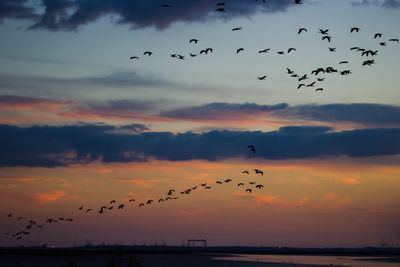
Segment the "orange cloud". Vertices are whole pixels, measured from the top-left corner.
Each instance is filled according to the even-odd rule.
[[[234,195],[240,198],[248,199],[252,200],[256,203],[260,205],[268,205],[283,204],[283,202],[277,196],[273,195],[256,195],[244,193],[234,193]]]
[[[41,193],[37,193],[33,196],[33,200],[39,203],[45,204],[48,203],[54,202],[66,196],[66,194],[64,191],[60,191],[56,190],[56,191]]]

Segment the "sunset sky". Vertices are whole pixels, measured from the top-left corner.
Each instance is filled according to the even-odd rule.
[[[188,239],[207,239],[210,245],[289,246],[303,247],[400,245],[400,42],[400,0],[305,0],[299,6],[290,0],[225,0],[225,12],[216,12],[218,0],[145,0],[2,0],[0,4],[0,238],[0,246],[37,245],[71,246],[75,244],[157,244],[180,245]],[[19,241],[11,235],[24,230],[30,219],[44,227],[34,228]],[[44,223],[48,218],[73,218],[74,222]],[[171,196],[179,199],[158,203],[159,198],[165,199],[170,188],[177,191]],[[310,74],[314,70],[329,67],[336,69],[334,73]],[[366,56],[352,46],[377,52],[377,56]],[[328,30],[331,41],[324,39],[319,29]],[[205,48],[213,48],[213,53],[199,54]],[[291,77],[286,68],[294,71],[300,77]],[[366,60],[375,60],[371,66],[362,66]],[[249,151],[248,145],[256,146],[256,154]],[[172,54],[184,55],[184,60],[173,58]],[[261,169],[265,175],[256,174],[253,169]],[[180,193],[196,186],[188,195]],[[120,203],[125,205],[123,210],[115,210]],[[200,183],[206,183],[212,189],[206,190]],[[360,28],[359,32],[349,32],[352,27]],[[351,70],[350,75],[340,75],[345,70]],[[215,184],[230,178],[230,183]],[[100,206],[108,207],[99,215]],[[308,80],[298,81],[306,73]],[[261,190],[254,187],[259,184],[265,185]],[[298,34],[300,27],[308,30]],[[199,43],[188,42],[195,37]],[[257,53],[267,48],[269,53]]]

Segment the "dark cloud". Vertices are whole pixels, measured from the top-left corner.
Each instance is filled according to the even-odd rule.
[[[167,8],[160,7],[166,2],[162,0],[141,1],[127,0],[42,0],[42,4],[45,10],[41,16],[31,28],[42,28],[55,31],[60,30],[75,30],[81,26],[92,22],[104,16],[109,15],[116,16],[118,24],[127,24],[133,27],[138,28],[153,26],[159,29],[167,28],[171,23],[178,22],[202,22],[211,19],[219,18],[226,19],[239,16],[249,16],[258,12],[267,12],[284,11],[292,4],[292,0],[269,1],[268,3],[256,3],[255,1],[241,0],[234,0],[226,1],[226,12],[222,13],[215,11],[217,0],[205,0],[167,1],[173,7]]]
[[[400,8],[400,1],[398,0],[391,0],[377,1],[363,0],[361,1],[352,1],[351,4],[354,7],[361,7],[373,5],[379,6],[387,8]]]
[[[360,104],[355,103],[353,104],[337,104],[315,105],[304,105],[294,106],[282,111],[277,111],[280,115],[303,119],[307,119],[328,122],[351,122],[366,125],[385,125],[400,126],[400,106],[377,104],[368,104],[370,103]]]
[[[390,8],[400,8],[400,1],[398,0],[385,0],[383,4],[382,5],[383,7]]]
[[[280,110],[288,108],[288,104],[283,103],[275,105],[260,105],[253,103],[246,103],[242,104],[232,103],[212,103],[199,106],[181,108],[160,113],[159,115],[165,117],[178,119],[191,120],[212,120],[225,119],[230,117],[233,118],[242,115],[254,115],[258,113],[263,113],[273,111]]]
[[[7,18],[10,19],[33,19],[37,17],[37,15],[35,15],[34,9],[31,7],[27,6],[27,0],[1,0],[0,3],[0,22]]]
[[[88,163],[98,160],[105,162],[130,162],[143,161],[154,158],[162,160],[179,161],[198,159],[213,161],[237,157],[254,157],[277,160],[344,156],[355,157],[364,157],[400,154],[400,128],[382,129],[367,129],[337,132],[325,127],[313,127],[305,126],[285,127],[275,131],[268,132],[212,131],[204,133],[188,133],[175,134],[168,132],[142,132],[135,134],[125,134],[117,131],[118,127],[103,125],[48,126],[20,127],[0,125],[0,166],[35,166],[50,167],[61,166],[76,163]],[[254,155],[249,153],[247,147],[250,143],[256,145],[258,152]]]

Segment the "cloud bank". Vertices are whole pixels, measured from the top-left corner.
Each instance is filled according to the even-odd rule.
[[[214,161],[240,157],[254,157],[273,160],[302,159],[345,156],[352,157],[367,157],[400,154],[400,128],[379,128],[355,130],[336,132],[327,127],[309,126],[292,126],[269,132],[212,131],[204,133],[193,133],[189,132],[178,134],[167,132],[137,132],[128,134],[116,127],[107,125],[88,125],[19,127],[7,125],[0,125],[0,166],[31,166],[50,167],[63,166],[76,163],[89,163],[95,161],[99,161],[107,163],[118,162],[138,162],[154,159],[174,161],[201,160]],[[250,144],[257,146],[257,154],[251,154],[246,147]],[[135,128],[142,128],[136,124]]]

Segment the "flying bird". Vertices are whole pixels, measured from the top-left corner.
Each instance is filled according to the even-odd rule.
[[[124,204],[120,204],[117,208],[118,210],[122,210],[123,209],[125,205]]]
[[[263,171],[258,169],[254,169],[255,174],[258,174],[263,175]]]
[[[298,34],[302,33],[303,32],[307,32],[307,29],[305,28],[301,28],[298,30]]]
[[[144,52],[144,56],[145,55],[151,56],[152,54],[152,52],[148,51]]]
[[[132,56],[131,55],[130,60],[134,59],[138,59],[140,58],[136,56]]]
[[[136,200],[134,199],[129,199],[128,203],[129,202],[134,202]]]
[[[314,86],[316,82],[315,81],[311,83],[307,85],[305,86],[307,87],[314,87]]]
[[[287,52],[288,53],[290,53],[292,51],[296,51],[296,48],[289,48]]]
[[[218,12],[225,12],[226,11],[224,7],[217,7],[216,10]]]
[[[329,30],[329,29],[324,30],[320,29],[319,28],[319,33],[320,33],[324,35],[328,34]]]
[[[190,39],[189,43],[193,43],[191,42],[195,43],[198,43],[198,39],[193,39],[195,38],[191,39]]]
[[[145,203],[148,205],[152,204],[153,202],[153,200],[149,200]]]
[[[331,42],[331,36],[327,35],[326,35],[322,37],[322,40],[326,40],[325,39],[329,41],[327,42]]]
[[[259,81],[260,80],[265,80],[267,76],[265,75],[263,76],[259,76],[257,77]]]
[[[251,152],[256,153],[256,150],[254,145],[249,145],[248,147]]]
[[[265,186],[261,184],[259,184],[255,186],[257,187],[255,188],[261,189]]]
[[[227,183],[232,181],[232,179],[227,179],[223,182]]]
[[[394,39],[389,39],[389,41],[394,42],[399,42],[399,39],[397,38],[392,38]]]
[[[284,51],[278,51],[276,52],[280,55],[284,55]]]
[[[246,171],[242,171],[242,174],[249,174],[249,171],[245,170]]]
[[[116,203],[116,201],[114,200],[112,200],[111,199],[110,204]]]
[[[360,30],[360,28],[356,27],[352,27],[350,30],[351,33],[355,32],[359,32]]]
[[[240,48],[236,50],[236,54],[241,53],[239,52],[244,51],[244,48]]]
[[[299,89],[303,86],[307,86],[304,84],[299,84],[297,88],[298,89]]]
[[[233,28],[232,31],[237,31],[242,30],[242,27],[235,27],[237,28]]]
[[[381,33],[375,33],[374,35],[374,39],[379,38],[381,38],[383,34]]]
[[[317,88],[315,91],[317,92],[318,91],[323,91],[323,88]]]
[[[240,186],[244,186],[244,183],[238,183],[237,186],[239,187]]]
[[[270,48],[269,48],[262,50],[258,51],[258,53],[268,53],[270,50]]]
[[[363,62],[362,65],[363,66],[370,66],[375,63],[374,60],[367,60]]]
[[[339,62],[339,64],[348,64],[350,62],[346,61],[343,61]]]
[[[176,191],[174,189],[170,189],[167,194],[167,195],[171,195]]]
[[[334,48],[328,47],[330,52],[336,52],[336,48]]]
[[[379,44],[382,46],[387,46],[386,42],[380,42]]]
[[[249,188],[244,191],[247,192],[251,193],[252,191],[253,190]]]

